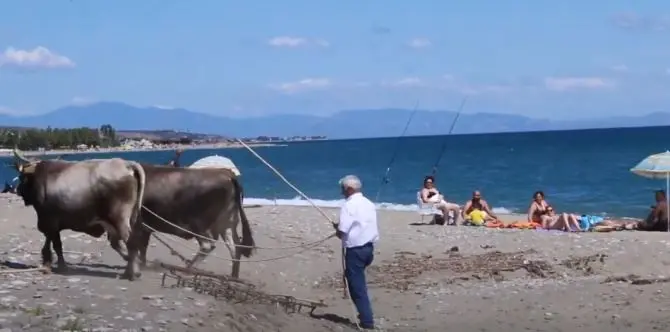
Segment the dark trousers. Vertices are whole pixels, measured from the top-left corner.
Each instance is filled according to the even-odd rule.
[[[362,327],[373,327],[374,323],[373,314],[370,301],[368,295],[365,270],[372,262],[374,257],[374,250],[372,242],[362,246],[349,248],[346,249],[345,262],[345,275],[347,279],[349,292],[352,299],[357,309]]]

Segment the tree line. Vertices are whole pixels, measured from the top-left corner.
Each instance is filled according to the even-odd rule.
[[[31,129],[0,128],[0,146],[6,148],[12,148],[16,146],[22,150],[37,150],[41,148],[48,150],[53,149],[74,149],[83,143],[89,147],[107,147],[118,146],[119,142],[116,135],[116,131],[110,124],[106,124],[98,128],[86,128],[86,127],[66,129],[61,128]]]

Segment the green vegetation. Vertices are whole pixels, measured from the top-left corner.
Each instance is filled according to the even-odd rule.
[[[85,128],[61,129],[49,127],[45,129],[5,128],[0,128],[0,147],[9,148],[17,146],[22,150],[36,150],[43,148],[47,150],[52,149],[73,149],[82,144],[92,147],[96,146],[103,147],[119,146],[116,131],[111,125],[103,125],[99,128]]]

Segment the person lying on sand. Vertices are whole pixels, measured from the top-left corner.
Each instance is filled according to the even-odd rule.
[[[582,230],[576,217],[576,215],[566,213],[556,214],[552,206],[547,206],[546,210],[546,214],[542,218],[542,228],[549,230],[560,230],[568,232],[571,231],[582,231]]]
[[[486,200],[482,199],[481,193],[478,191],[473,191],[472,198],[465,203],[461,216],[464,221],[478,226],[482,225],[490,221],[497,221],[497,217],[492,211]]]
[[[652,208],[649,214],[645,220],[633,225],[632,228],[643,231],[668,231],[668,208],[666,198],[666,194],[664,190],[659,190],[655,192],[655,196],[656,204],[650,208]]]
[[[426,176],[424,180],[423,187],[421,190],[421,199],[424,204],[433,203],[434,207],[442,212],[445,218],[448,218],[450,210],[453,213],[454,219],[454,224],[458,224],[458,220],[460,215],[460,207],[456,204],[447,202],[444,197],[438,190],[435,186],[435,178],[432,176]]]
[[[540,224],[543,229],[570,231],[572,229],[579,231],[581,231],[578,220],[572,215],[564,213],[557,215],[552,207],[546,202],[544,193],[541,191],[536,191],[533,196],[533,200],[529,206],[528,215],[528,222],[533,223]]]

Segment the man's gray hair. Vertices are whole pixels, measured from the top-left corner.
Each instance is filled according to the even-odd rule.
[[[347,175],[339,180],[339,185],[344,188],[350,188],[357,191],[360,191],[362,187],[362,183],[360,179],[357,176],[353,175]]]

